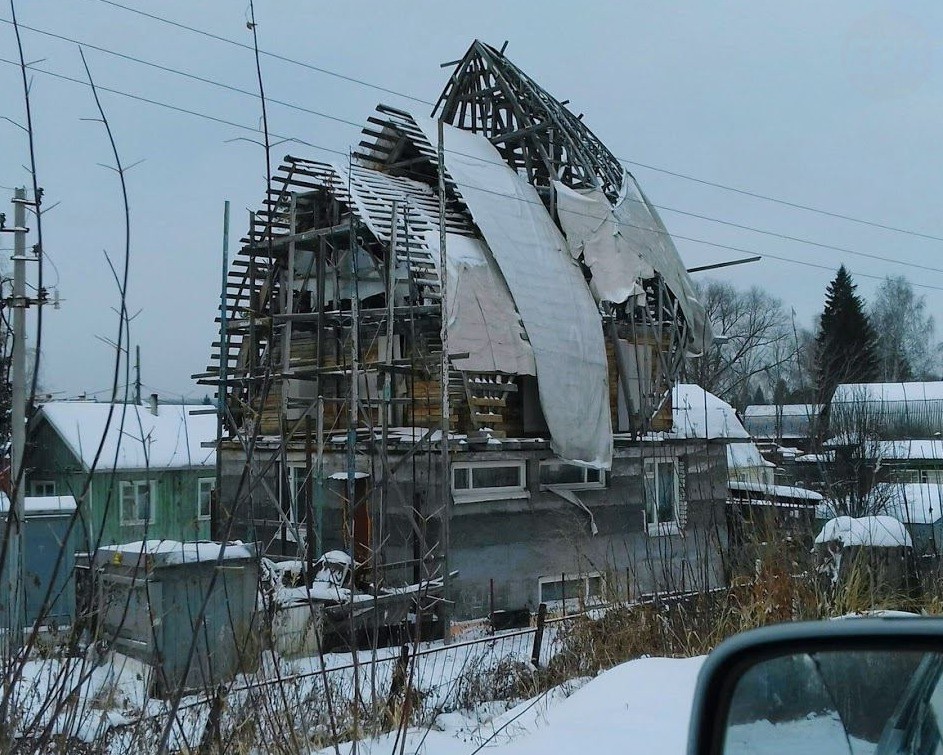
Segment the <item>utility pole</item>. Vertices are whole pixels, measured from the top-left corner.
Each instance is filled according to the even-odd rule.
[[[12,258],[14,265],[13,298],[10,304],[13,310],[11,445],[11,499],[7,519],[8,559],[5,565],[8,588],[10,650],[18,650],[22,643],[22,632],[25,621],[23,574],[23,529],[25,509],[25,479],[22,466],[25,445],[26,397],[25,351],[26,309],[30,304],[26,296],[26,192],[24,188],[16,188],[14,199],[14,254]]]
[[[446,246],[447,242],[444,147],[444,124],[441,116],[437,123],[437,148],[439,209],[439,262],[441,321],[440,331],[441,347],[440,379],[441,443],[441,527],[440,534],[443,545],[443,585],[444,601],[440,604],[445,644],[451,643],[451,605],[452,595],[450,574],[451,524],[451,481],[448,442],[450,427],[449,384],[450,367],[448,333],[448,284]]]

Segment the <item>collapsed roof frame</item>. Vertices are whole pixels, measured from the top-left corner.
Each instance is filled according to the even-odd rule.
[[[278,507],[280,539],[304,539],[283,492],[288,483],[286,446],[310,445],[310,417],[318,416],[319,455],[330,429],[322,426],[326,401],[341,407],[350,402],[349,386],[371,369],[395,386],[398,375],[420,375],[429,386],[440,380],[441,286],[429,234],[438,230],[439,168],[436,148],[411,113],[381,104],[363,129],[364,139],[345,167],[287,156],[260,211],[252,214],[249,233],[228,277],[226,330],[213,365],[200,378],[226,395],[225,439],[246,453],[250,506],[259,493]],[[613,206],[625,198],[627,173],[616,158],[581,121],[493,48],[476,41],[458,64],[433,113],[458,128],[487,138],[507,165],[530,184],[559,228],[555,183],[584,192],[601,192]],[[622,302],[598,301],[602,326],[611,345],[609,381],[620,385],[632,433],[645,434],[670,406],[670,388],[678,376],[693,329],[683,307],[683,294],[656,271],[638,283],[637,294]],[[472,429],[499,426],[508,400],[519,388],[501,369],[463,372],[460,357],[453,354],[446,382]],[[406,401],[394,393],[385,399],[367,396],[354,407],[329,412],[335,425],[345,419],[356,435],[358,453],[376,454],[376,424],[389,419],[392,405]],[[445,173],[446,233],[473,240],[483,236],[463,197],[463,186]],[[353,265],[349,283],[355,292],[366,277],[357,265],[364,258],[382,281],[374,303],[354,294],[326,296],[328,270]],[[409,358],[378,348],[372,360],[369,353],[378,336],[411,331]],[[311,261],[302,288],[316,280],[315,306],[298,307],[297,261],[305,253]],[[303,365],[291,357],[293,336],[306,329],[317,333],[315,354]],[[630,365],[619,342],[650,349],[649,365],[635,354]],[[434,448],[428,433],[413,439],[411,454]],[[279,469],[280,490],[266,482],[265,470]],[[588,281],[593,274],[583,256],[573,255]],[[291,396],[290,384],[309,383],[302,395]],[[423,415],[436,426],[435,398]],[[640,200],[658,220],[654,233],[668,235],[643,196]],[[416,396],[412,390],[411,424],[417,425]],[[336,342],[329,356],[323,348],[330,332]],[[634,399],[626,386],[634,379],[638,387]],[[277,415],[266,424],[265,412],[274,406]],[[326,400],[324,386],[333,383],[335,393]],[[647,396],[640,386],[651,383]]]

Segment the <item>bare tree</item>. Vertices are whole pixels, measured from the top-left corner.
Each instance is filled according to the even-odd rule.
[[[878,290],[869,312],[871,323],[877,335],[877,350],[879,374],[884,381],[901,382],[916,379],[930,379],[939,375],[940,357],[939,346],[934,339],[934,318],[927,313],[925,297],[916,295],[911,283],[902,276],[885,278]]]
[[[698,285],[698,293],[718,338],[703,356],[692,359],[687,366],[687,378],[741,409],[750,402],[758,386],[768,396],[775,393],[778,382],[793,378],[797,342],[790,316],[780,300],[756,286],[743,292],[725,281],[709,280]]]

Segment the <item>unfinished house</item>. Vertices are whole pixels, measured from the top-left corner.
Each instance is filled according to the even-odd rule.
[[[214,537],[256,539],[268,553],[310,558],[329,549],[345,550],[389,585],[439,574],[457,620],[546,604],[565,611],[612,597],[695,589],[715,583],[719,571],[713,555],[727,491],[723,439],[692,437],[673,428],[672,388],[685,356],[699,353],[713,337],[672,239],[636,181],[584,123],[494,48],[476,41],[456,65],[431,116],[382,105],[367,120],[358,150],[348,160],[332,164],[286,156],[229,272],[217,354],[202,380],[220,392],[224,416]]]

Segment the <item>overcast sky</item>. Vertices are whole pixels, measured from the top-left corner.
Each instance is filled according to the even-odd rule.
[[[943,174],[940,42],[943,37],[943,4],[936,2],[657,2],[461,2],[335,3],[256,0],[258,31],[262,49],[427,101],[435,101],[449,73],[439,63],[460,58],[475,37],[498,46],[508,39],[507,56],[586,121],[619,158],[855,217],[943,238],[939,185]],[[146,394],[201,396],[206,392],[188,377],[207,366],[219,296],[223,200],[233,202],[233,240],[238,240],[264,191],[264,157],[245,130],[106,92],[101,93],[125,164],[142,161],[128,173],[132,226],[129,308],[133,314],[132,343],[141,347]],[[44,219],[48,286],[59,291],[62,307],[44,311],[42,385],[59,397],[103,391],[110,383],[113,351],[105,342],[117,332],[117,290],[103,252],[119,260],[124,245],[118,178],[98,163],[112,163],[106,136],[98,122],[88,87],[38,73],[39,69],[84,80],[77,44],[23,29],[26,59],[36,62],[32,94],[39,175],[47,206],[59,203]],[[811,325],[822,304],[825,285],[844,261],[868,297],[884,275],[903,275],[919,285],[938,321],[943,317],[943,273],[914,266],[943,269],[943,242],[874,228],[736,194],[642,167],[630,166],[673,233],[807,264],[772,259],[715,273],[742,287],[761,285],[793,307],[801,324]],[[16,4],[21,24],[256,92],[252,52],[141,16],[100,0],[35,0]],[[263,74],[267,96],[339,118],[340,122],[270,103],[270,130],[344,153],[360,141],[359,127],[379,101],[429,112],[429,105],[265,56]],[[256,129],[260,123],[258,99],[160,71],[91,48],[86,53],[97,84]],[[250,44],[245,2],[119,0],[185,25]],[[0,193],[28,182],[26,138],[14,125],[0,121]],[[24,121],[19,71],[0,62],[0,116]],[[688,267],[740,257],[742,253],[675,239]],[[889,259],[882,261],[751,232],[682,214],[678,210]],[[288,153],[330,160],[343,158],[298,144],[281,144],[272,151],[276,162]],[[0,22],[0,58],[17,59],[12,27]],[[10,21],[9,6],[0,8],[0,19]],[[0,248],[10,248],[11,236],[3,234]]]

